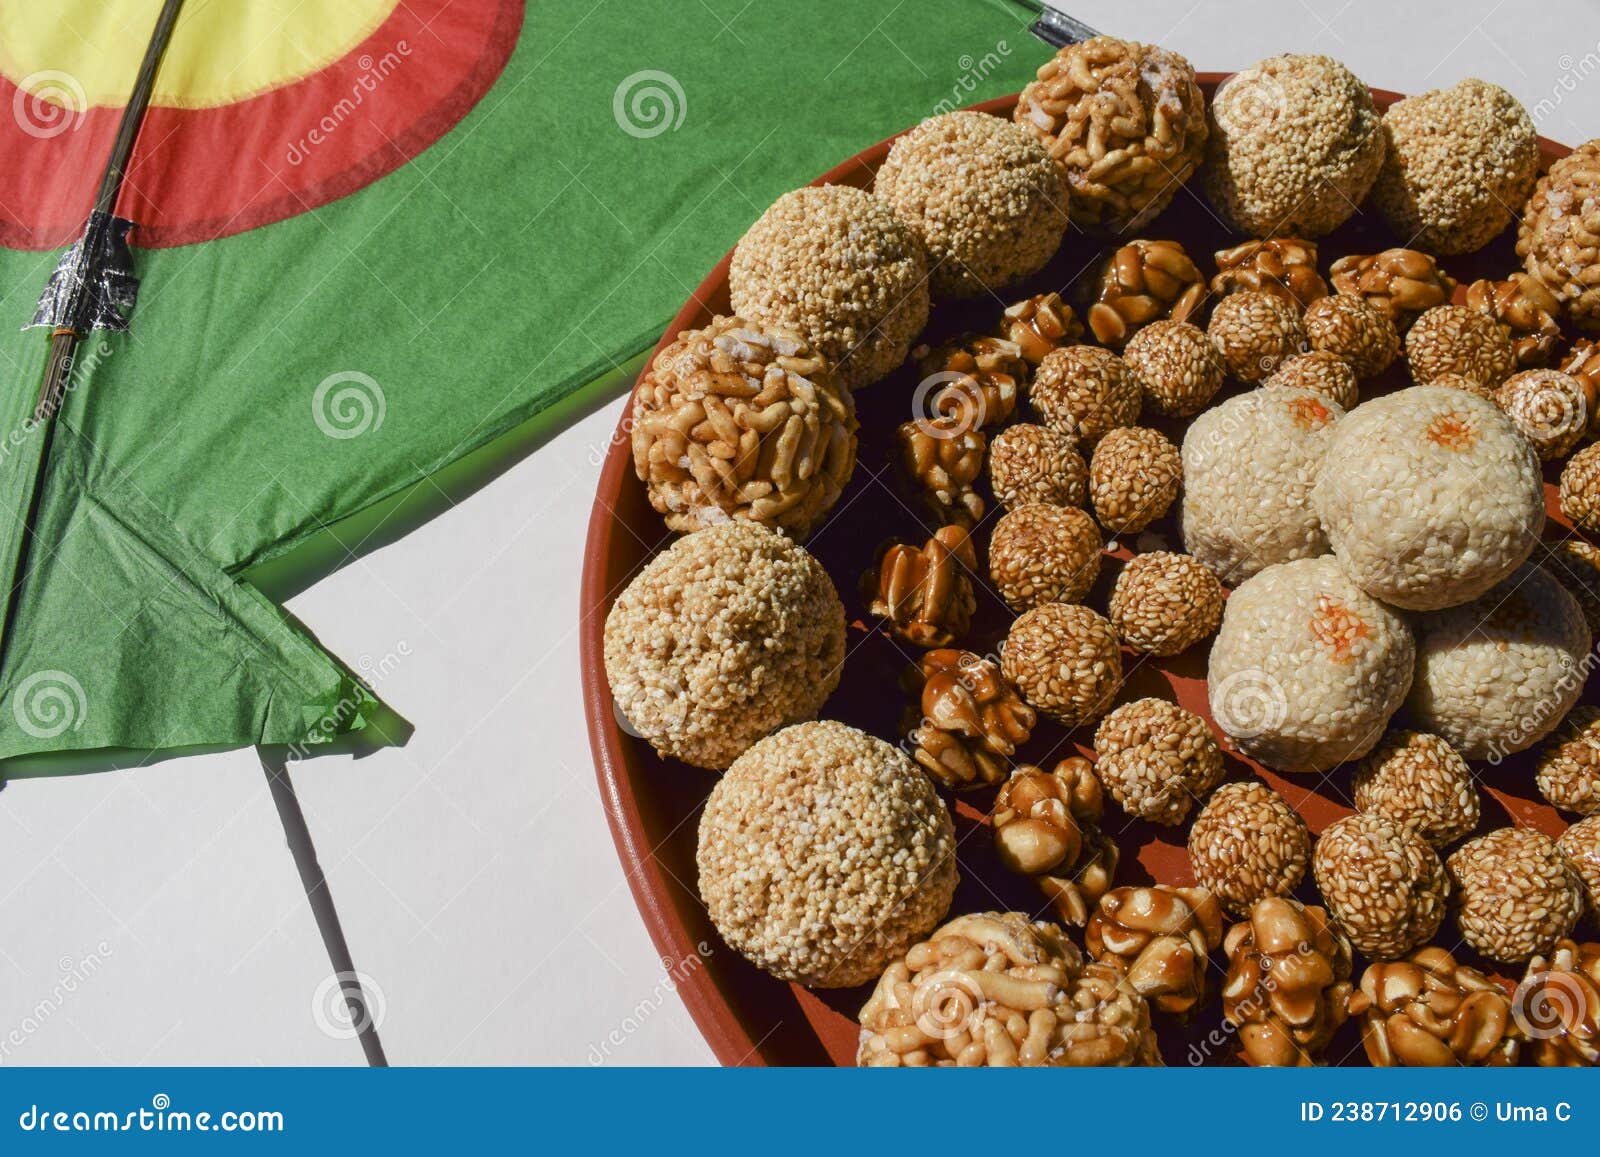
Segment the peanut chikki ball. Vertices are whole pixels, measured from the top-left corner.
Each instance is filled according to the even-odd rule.
[[[1450,302],[1458,283],[1432,255],[1410,248],[1394,247],[1375,254],[1349,254],[1336,260],[1330,268],[1329,277],[1337,294],[1358,297],[1383,312],[1400,334],[1406,332],[1418,317],[1427,310]]]
[[[1592,917],[1600,918],[1600,815],[1594,815],[1579,821],[1567,829],[1557,842],[1559,848],[1584,886],[1587,904]]]
[[[1244,291],[1227,296],[1214,308],[1207,330],[1229,373],[1246,383],[1257,383],[1271,375],[1282,362],[1308,348],[1297,305],[1278,295],[1261,291]]]
[[[1089,490],[1096,515],[1104,527],[1114,533],[1136,533],[1166,514],[1177,499],[1182,481],[1182,461],[1179,449],[1159,431],[1144,427],[1121,427],[1108,433],[1094,449],[1089,468]]]
[[[1552,165],[1548,173],[1538,181],[1519,226],[1517,252],[1524,260],[1526,270],[1553,293],[1572,322],[1587,333],[1600,333],[1600,140],[1591,140]]]
[[[1129,341],[1122,355],[1128,370],[1140,388],[1145,407],[1154,413],[1179,417],[1190,417],[1208,405],[1223,383],[1225,368],[1221,357],[1204,330],[1185,322],[1165,320],[1154,322],[1140,329]]]
[[[1417,640],[1416,672],[1407,708],[1416,725],[1445,739],[1466,759],[1496,759],[1527,748],[1552,731],[1582,693],[1591,634],[1573,597],[1541,568],[1530,563],[1478,598],[1466,604],[1412,618]]]
[[[1034,409],[1048,427],[1078,439],[1082,446],[1091,447],[1112,429],[1135,424],[1141,409],[1140,389],[1121,358],[1109,351],[1092,346],[1080,345],[1058,349],[1047,355],[1037,368],[1028,396]]]
[[[1568,934],[1584,906],[1581,883],[1553,840],[1530,829],[1501,828],[1466,843],[1448,858],[1446,866],[1456,890],[1458,928],[1464,940],[1483,955],[1506,964],[1524,961],[1533,955],[1548,952],[1555,942]]]
[[[1353,408],[1360,402],[1357,377],[1349,362],[1334,353],[1316,350],[1288,359],[1262,383],[1267,387],[1285,387],[1307,389],[1330,401],[1345,412]]]
[[[786,537],[752,522],[729,522],[686,535],[649,562],[617,599],[607,616],[604,634],[604,665],[618,711],[659,754],[710,769],[723,769],[755,741],[775,729],[815,716],[840,679],[845,649],[845,612],[830,578],[817,560]]]
[[[1330,913],[1355,948],[1373,960],[1394,959],[1433,938],[1444,918],[1450,887],[1444,868],[1432,848],[1416,832],[1379,814],[1358,812],[1329,826],[1315,843],[1312,872]]]
[[[1405,353],[1414,382],[1423,386],[1445,373],[1461,374],[1491,388],[1497,388],[1517,370],[1516,356],[1509,329],[1488,315],[1465,306],[1443,305],[1424,312],[1410,328],[1405,339]]]
[[[1129,815],[1169,826],[1182,823],[1193,807],[1221,782],[1224,770],[1221,751],[1204,719],[1164,699],[1146,698],[1118,707],[1101,722],[1095,734],[1096,774],[1110,795]]]
[[[1328,540],[1310,502],[1329,440],[1343,411],[1313,390],[1277,386],[1240,395],[1202,413],[1187,430],[1182,444],[1183,486],[1180,519],[1185,548],[1226,582],[1241,582],[1269,565],[1327,553]]]
[[[1071,218],[1078,225],[1112,234],[1125,233],[1154,218],[1168,204],[1201,161],[1207,135],[1204,100],[1188,60],[1161,47],[1100,36],[1063,47],[1020,94],[1013,118],[1036,134],[1061,167],[1067,183]]]
[[[776,977],[820,988],[849,987],[869,981],[945,916],[958,880],[951,816],[927,776],[899,749],[839,722],[826,721],[793,725],[757,743],[734,762],[712,790],[700,822],[697,858],[700,894],[719,933],[733,948]]]
[[[672,530],[691,531],[733,518],[758,522],[804,537],[834,504],[854,469],[857,427],[852,396],[836,385],[828,365],[792,331],[754,326],[738,318],[717,317],[705,330],[685,330],[655,358],[635,391],[631,439],[636,472],[647,485],[650,501]]]
[[[1279,55],[1237,72],[1216,92],[1211,112],[1212,131],[1204,175],[1207,196],[1220,215],[1239,231],[1258,237],[1287,234],[1314,239],[1333,230],[1351,216],[1378,176],[1385,150],[1379,115],[1367,86],[1338,61],[1322,55]]]
[[[1303,878],[1311,855],[1311,837],[1303,821],[1281,796],[1258,780],[1221,785],[1212,795],[1195,820],[1188,837],[1188,855],[1198,883],[1212,892],[1229,913],[1244,917],[1260,899],[1290,894]]]
[[[1208,674],[1209,701],[1218,726],[1242,750],[1270,767],[1287,772],[1323,771],[1367,753],[1380,740],[1386,723],[1403,701],[1411,684],[1414,648],[1410,630],[1400,615],[1355,587],[1330,555],[1271,566],[1237,587],[1225,605],[1222,623],[1211,650]]]
[[[854,390],[876,382],[905,361],[911,345],[926,323],[929,305],[927,253],[918,235],[878,197],[850,186],[805,187],[780,197],[745,234],[734,251],[728,272],[732,307],[743,318],[796,331],[835,366],[839,382]]]
[[[1496,392],[1496,402],[1534,447],[1541,459],[1547,461],[1563,457],[1573,449],[1588,430],[1591,418],[1587,398],[1581,384],[1573,377],[1552,369],[1532,369],[1515,374],[1501,385]]]
[[[1394,324],[1382,310],[1360,297],[1340,293],[1321,299],[1307,308],[1301,322],[1311,348],[1323,354],[1332,354],[1345,361],[1358,379],[1372,378],[1386,370],[1398,354],[1400,339]]]
[[[1021,611],[1047,603],[1082,601],[1099,574],[1103,544],[1092,519],[1081,509],[1038,504],[1021,506],[1005,514],[995,526],[989,548],[989,571],[996,590],[1013,610]]]
[[[1395,102],[1383,116],[1382,131],[1388,149],[1373,191],[1373,201],[1395,233],[1422,251],[1438,254],[1468,253],[1481,248],[1506,228],[1533,188],[1539,159],[1538,136],[1529,114],[1509,92],[1485,81],[1469,77],[1450,88],[1430,91]]]
[[[856,1064],[875,1067],[1129,1066],[1161,1064],[1148,1006],[1115,963],[1088,962],[1059,926],[1014,912],[986,912],[961,916],[941,927],[888,966],[859,1016],[862,1029]]]
[[[1545,510],[1542,478],[1537,454],[1498,407],[1461,389],[1425,385],[1404,390],[1361,404],[1334,427],[1311,502],[1335,554],[1353,580],[1372,596],[1408,610],[1437,609],[1469,601],[1506,577],[1530,555],[1544,526]]]
[[[1019,423],[1000,432],[990,443],[988,459],[989,478],[996,500],[1009,510],[1033,503],[1079,507],[1087,497],[1088,467],[1077,450],[1075,439],[1045,426]]]
[[[1156,550],[1136,556],[1127,563],[1119,575],[1109,599],[1108,614],[1123,641],[1133,650],[1160,656],[1176,655],[1214,633],[1222,618],[1224,600],[1221,584],[1210,570],[1190,556]]]
[[[1066,197],[1059,168],[1030,131],[998,116],[958,110],[925,120],[895,141],[875,180],[874,190],[922,239],[929,253],[932,294],[937,297],[974,297],[1036,273],[1057,252],[1068,223]]]
[[[1480,797],[1467,763],[1445,740],[1435,735],[1409,730],[1392,731],[1360,764],[1352,781],[1354,805],[1359,812],[1381,815],[1416,832],[1433,847],[1442,849],[1476,828],[1482,811]]]
[[[1108,710],[1121,684],[1122,672],[1117,635],[1110,622],[1086,606],[1052,603],[1029,610],[1014,622],[1001,649],[1002,672],[1031,706],[1069,728],[1097,719]]]
[[[1542,796],[1554,806],[1583,815],[1600,814],[1600,708],[1583,704],[1573,709],[1546,741],[1540,753],[1536,767],[1536,783]]]

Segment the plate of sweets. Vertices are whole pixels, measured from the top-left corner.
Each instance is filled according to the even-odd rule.
[[[1288,53],[1230,75],[1200,73],[1165,48],[1102,37],[1064,47],[1021,93],[925,120],[773,203],[688,300],[640,376],[600,478],[585,558],[581,628],[587,721],[616,846],[648,928],[690,1012],[723,1063],[797,1065],[1593,1065],[1600,1056],[1600,695],[1590,686],[1600,587],[1600,140],[1572,149],[1541,138],[1514,96],[1476,78],[1408,97],[1371,89],[1332,57]]]

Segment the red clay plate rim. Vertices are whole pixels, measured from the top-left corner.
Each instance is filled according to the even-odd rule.
[[[633,477],[629,432],[631,399],[616,429],[600,475],[586,541],[580,590],[580,668],[587,727],[607,819],[633,896],[654,946],[668,964],[696,958],[701,951],[671,910],[669,882],[645,840],[642,818],[624,747],[630,741],[617,725],[603,660],[603,623],[614,595],[605,582],[612,554],[613,504]],[[715,1056],[724,1065],[764,1066],[769,1063],[761,1044],[733,1011],[708,969],[681,970],[675,988]],[[727,280],[731,250],[708,274],[669,325],[651,355],[652,359],[675,333],[692,324],[704,300]],[[863,167],[874,172],[901,131],[853,156],[810,183],[814,184],[845,183]],[[1018,97],[1014,93],[969,106],[974,110],[1009,117]],[[1199,83],[1211,92],[1232,73],[1198,73]],[[1382,108],[1402,97],[1390,90],[1372,88],[1371,93]],[[1564,155],[1570,149],[1540,137],[1543,156]]]

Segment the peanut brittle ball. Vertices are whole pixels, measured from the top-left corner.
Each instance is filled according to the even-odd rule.
[[[996,500],[1008,510],[1032,503],[1042,503],[1061,506],[1081,506],[1087,495],[1088,469],[1072,438],[1046,426],[1019,423],[1000,432],[990,443],[988,460],[989,478]]]
[[[1324,909],[1271,895],[1252,907],[1225,935],[1223,945],[1228,967],[1221,990],[1223,1015],[1227,1023],[1237,1026],[1241,1059],[1252,1066],[1303,1067],[1314,1065],[1348,1017],[1352,965],[1350,945]]]
[[[1440,736],[1409,730],[1392,731],[1360,764],[1352,781],[1354,805],[1359,812],[1381,815],[1416,832],[1434,848],[1443,848],[1476,828],[1481,814],[1480,796],[1466,761]]]
[[[1310,390],[1336,405],[1345,412],[1353,408],[1360,402],[1357,377],[1349,362],[1334,353],[1317,350],[1289,358],[1262,384],[1267,387],[1288,387]]]
[[[1342,293],[1320,299],[1307,308],[1301,322],[1312,350],[1337,356],[1347,362],[1357,379],[1371,378],[1386,370],[1398,354],[1400,339],[1394,324],[1381,309],[1360,297]]]
[[[1429,844],[1412,830],[1378,814],[1359,812],[1331,824],[1317,840],[1313,854],[1313,875],[1330,913],[1355,948],[1373,960],[1395,959],[1434,937],[1444,917],[1450,888],[1443,865]]]
[[[648,563],[619,596],[606,617],[603,660],[618,712],[659,754],[712,770],[724,768],[759,738],[780,727],[814,717],[838,683],[845,655],[844,608],[826,571],[808,552],[777,532],[749,522],[728,522],[684,536]]]
[[[1446,373],[1457,373],[1495,389],[1517,370],[1515,350],[1508,329],[1489,315],[1465,306],[1445,305],[1425,311],[1413,325],[1405,338],[1405,351],[1413,381],[1421,386]]]
[[[1094,340],[1109,348],[1122,348],[1139,330],[1160,320],[1186,322],[1196,315],[1206,300],[1205,278],[1179,242],[1165,239],[1135,238],[1107,255],[1087,292],[1085,320]]]
[[[1497,406],[1460,389],[1421,385],[1363,403],[1334,426],[1311,502],[1335,554],[1356,583],[1373,596],[1408,610],[1433,610],[1471,600],[1507,576],[1531,554],[1545,523],[1542,475],[1536,452]]]
[[[1581,704],[1571,711],[1543,745],[1536,766],[1536,783],[1542,796],[1555,807],[1585,815],[1600,813],[1600,708]]]
[[[1328,540],[1310,502],[1330,436],[1343,412],[1335,405],[1309,389],[1285,387],[1255,390],[1233,398],[1200,414],[1185,434],[1181,450],[1184,472],[1180,519],[1185,548],[1226,582],[1239,582],[1276,563],[1325,554]]]
[[[1556,842],[1574,872],[1583,884],[1589,909],[1592,915],[1600,917],[1600,815],[1594,815],[1579,821],[1568,828]]]
[[[1144,427],[1121,427],[1108,433],[1093,450],[1089,470],[1089,489],[1095,512],[1102,525],[1114,533],[1136,533],[1165,515],[1177,499],[1182,481],[1182,461],[1179,449],[1159,431]]]
[[[1149,1066],[1161,1064],[1147,1003],[1114,963],[1088,962],[1059,926],[1015,912],[985,912],[961,916],[943,925],[888,966],[858,1018],[862,1026],[856,1064],[873,1067],[1011,1067]]]
[[[1501,828],[1466,843],[1448,858],[1445,865],[1456,890],[1458,927],[1464,941],[1484,955],[1502,963],[1522,962],[1534,955],[1545,953],[1571,930],[1583,909],[1582,885],[1552,839],[1531,829]]]
[[[1431,308],[1449,303],[1458,283],[1432,255],[1410,248],[1394,247],[1375,254],[1347,254],[1330,265],[1329,278],[1337,294],[1359,297],[1383,312],[1400,334],[1406,332],[1420,314]]]
[[[1506,280],[1480,279],[1471,283],[1466,290],[1466,304],[1492,317],[1510,330],[1518,364],[1526,368],[1542,367],[1550,363],[1563,339],[1557,316],[1560,311],[1559,300],[1536,278],[1521,271],[1512,273]]]
[[[851,394],[837,386],[826,363],[792,331],[751,325],[739,318],[717,317],[706,329],[682,331],[654,360],[635,391],[631,440],[636,473],[647,484],[648,496],[671,530],[691,531],[733,518],[759,522],[803,538],[834,505],[855,466],[857,421]]]
[[[1281,796],[1259,780],[1223,784],[1211,796],[1195,820],[1188,838],[1188,856],[1198,883],[1212,892],[1225,909],[1237,916],[1246,916],[1257,902],[1267,897],[1287,896],[1300,884],[1311,856],[1311,837],[1303,821]]]
[[[1008,511],[995,526],[989,549],[989,572],[996,589],[1010,608],[1019,612],[1048,603],[1081,601],[1093,585],[1099,573],[1103,543],[1092,518],[1082,509],[1033,503]]]
[[[948,810],[923,772],[898,748],[836,721],[795,724],[757,743],[732,764],[710,793],[700,822],[697,855],[700,894],[712,922],[728,944],[772,975],[818,988],[850,987],[870,980],[945,916],[957,883],[954,829]]]
[[[1216,724],[1242,750],[1268,766],[1285,772],[1320,772],[1367,753],[1381,739],[1385,725],[1404,700],[1410,686],[1415,652],[1411,631],[1398,613],[1364,593],[1345,575],[1335,558],[1325,556],[1271,566],[1237,587],[1227,601],[1221,625],[1211,651],[1208,675],[1209,701]]]
[[[1215,632],[1221,620],[1224,602],[1221,584],[1211,571],[1191,556],[1162,551],[1139,554],[1124,566],[1115,583],[1108,605],[1109,617],[1125,644],[1136,651],[1161,656],[1176,655]]]
[[[1210,115],[1212,130],[1204,172],[1207,197],[1220,215],[1239,231],[1258,237],[1287,234],[1314,239],[1332,231],[1350,217],[1377,177],[1385,153],[1379,115],[1367,86],[1340,62],[1322,55],[1279,55],[1237,72],[1217,90]]]
[[[1084,447],[1091,447],[1112,429],[1135,424],[1141,409],[1140,388],[1119,356],[1098,347],[1079,345],[1054,350],[1038,365],[1029,393],[1031,405],[1048,427],[1077,438]]]
[[[1407,97],[1390,106],[1381,122],[1387,150],[1373,193],[1373,201],[1394,232],[1419,249],[1434,254],[1468,253],[1480,249],[1507,227],[1534,187],[1539,157],[1538,138],[1534,124],[1523,106],[1505,89],[1471,77],[1451,87]]]
[[[877,196],[849,186],[808,186],[781,196],[746,233],[735,248],[728,272],[733,312],[749,320],[796,331],[835,366],[838,381],[848,389],[857,389],[874,383],[904,362],[912,343],[926,324],[929,304],[927,253],[918,235]]]
[[[1589,427],[1588,403],[1582,386],[1571,376],[1552,369],[1532,369],[1515,374],[1501,385],[1496,392],[1496,402],[1534,447],[1542,460],[1548,461],[1565,456],[1576,446]]]
[[[1542,569],[1530,563],[1520,568],[1500,584],[1469,603],[1413,618],[1417,642],[1416,672],[1407,708],[1418,727],[1443,737],[1466,759],[1496,759],[1529,747],[1551,731],[1576,701],[1584,685],[1590,633],[1575,599]]]
[[[1246,383],[1257,383],[1269,376],[1282,362],[1308,348],[1297,305],[1281,296],[1263,291],[1242,291],[1223,298],[1213,310],[1207,333],[1221,356],[1227,372]]]
[[[1032,132],[1010,121],[984,113],[957,111],[926,119],[895,141],[875,180],[874,191],[922,238],[929,255],[932,292],[935,297],[973,297],[1034,274],[1057,252],[1069,221],[1061,171]]]
[[[1063,47],[1020,93],[1013,119],[1035,133],[1063,170],[1069,195],[1068,206],[1072,220],[1081,227],[1117,234],[1136,229],[1163,210],[1202,160],[1207,134],[1204,100],[1189,62],[1180,55],[1159,47],[1101,36]]]
[[[1116,633],[1110,622],[1089,608],[1074,604],[1049,603],[1026,612],[1013,623],[1001,650],[1002,673],[1032,707],[1069,728],[1097,719],[1108,710],[1122,682],[1121,658]]]
[[[1104,787],[1128,815],[1169,826],[1181,823],[1196,804],[1219,784],[1224,774],[1222,754],[1206,722],[1198,716],[1165,700],[1147,697],[1119,707],[1104,718],[1095,733],[1096,773]]]
[[[1561,511],[1576,526],[1593,534],[1600,534],[1600,443],[1588,447],[1573,456],[1562,469],[1559,488]]]
[[[1208,405],[1223,383],[1225,372],[1223,361],[1205,331],[1186,322],[1165,320],[1154,322],[1140,329],[1129,341],[1122,355],[1128,370],[1141,390],[1144,406],[1154,413],[1178,417],[1190,417]]]
[[[1588,333],[1600,333],[1600,140],[1591,140],[1552,165],[1548,173],[1538,180],[1520,225],[1517,248],[1528,272],[1540,280],[1559,300],[1568,319]]]
[[[1402,960],[1369,964],[1347,1006],[1352,1016],[1360,1017],[1363,1048],[1374,1067],[1515,1066],[1524,1035],[1516,1020],[1511,995],[1480,971],[1460,963],[1449,950],[1435,945],[1414,950]]]

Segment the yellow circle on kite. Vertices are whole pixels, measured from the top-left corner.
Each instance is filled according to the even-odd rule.
[[[398,0],[186,0],[154,87],[153,104],[194,109],[226,105],[290,84],[342,58],[374,32],[397,5]],[[125,105],[163,0],[0,0],[0,71],[15,85],[56,103],[76,108]]]

